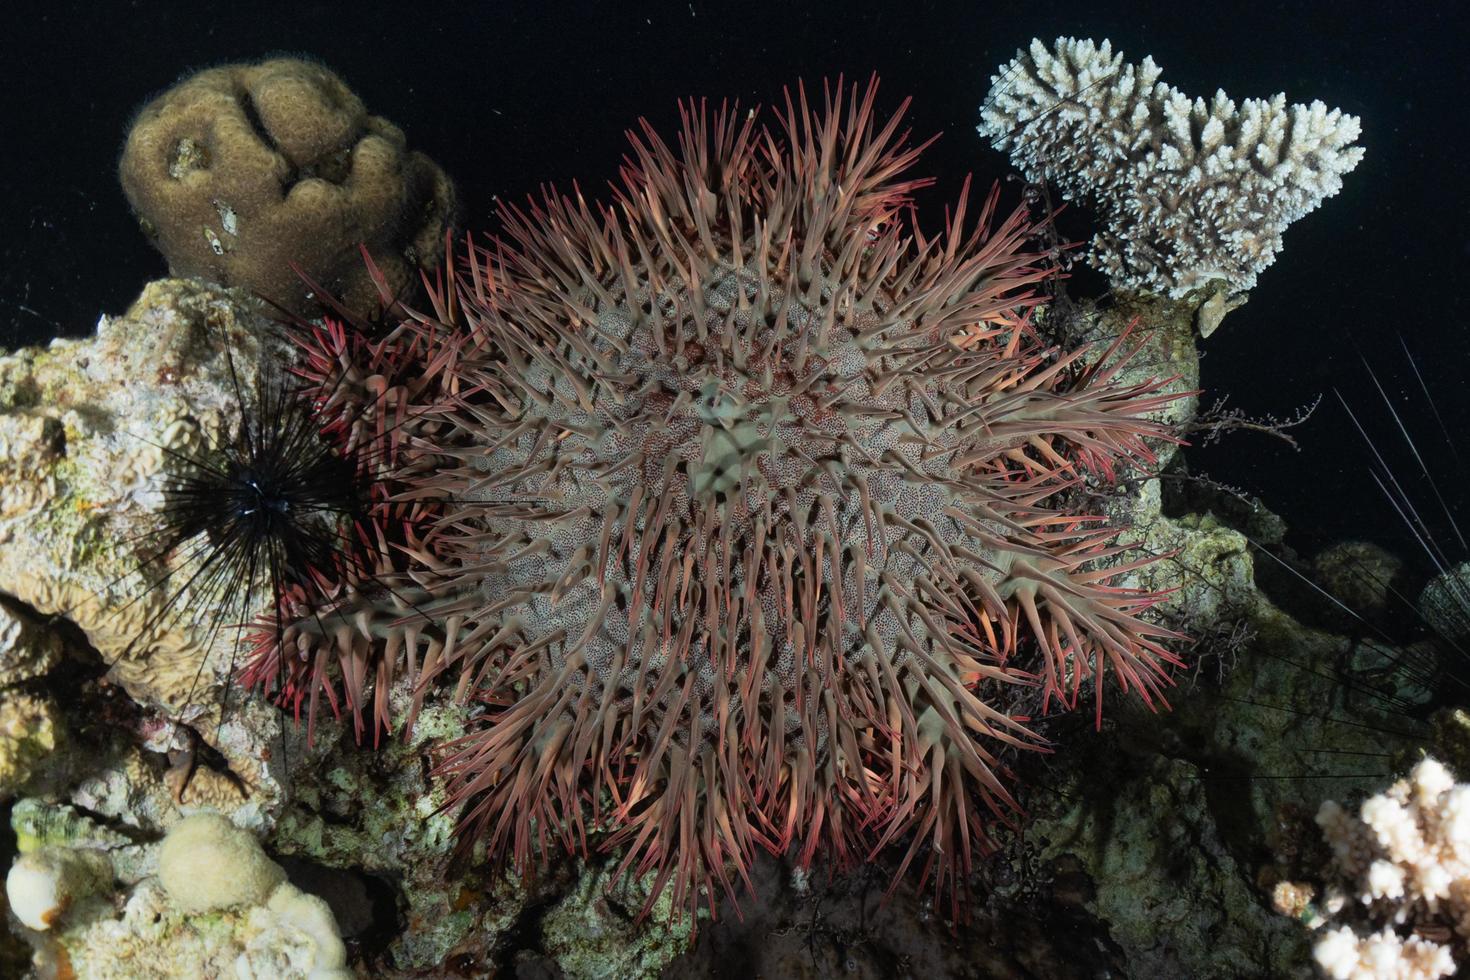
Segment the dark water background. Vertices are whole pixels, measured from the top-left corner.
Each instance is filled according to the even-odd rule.
[[[967,172],[984,184],[1007,175],[1008,163],[973,132],[991,74],[1034,36],[1109,37],[1133,62],[1153,54],[1167,83],[1205,97],[1221,86],[1236,99],[1285,91],[1290,101],[1321,100],[1362,117],[1367,156],[1338,197],[1288,231],[1285,250],[1242,308],[1205,345],[1204,384],[1251,414],[1284,416],[1326,391],[1315,418],[1298,430],[1300,452],[1265,437],[1240,436],[1193,455],[1194,466],[1261,496],[1297,529],[1321,539],[1366,537],[1408,552],[1414,547],[1368,477],[1363,443],[1330,393],[1334,386],[1381,418],[1359,358],[1380,366],[1391,393],[1411,395],[1409,418],[1430,457],[1448,460],[1398,346],[1403,336],[1457,436],[1470,420],[1470,285],[1470,153],[1466,24],[1455,3],[1352,4],[846,3],[296,3],[139,3],[7,4],[0,26],[0,136],[0,347],[90,333],[100,312],[119,313],[165,264],[139,234],[115,179],[114,164],[131,114],[150,96],[198,67],[281,52],[309,54],[340,72],[372,111],[396,122],[459,182],[470,229],[486,229],[495,195],[519,200],[545,180],[601,189],[622,158],[624,129],[644,114],[667,135],[676,123],[675,98],[696,94],[770,105],[789,81],[880,72],[887,110],[910,94],[915,134],[943,133],[919,168],[940,178],[940,191],[924,201],[930,228]],[[1086,214],[1073,210],[1062,227],[1074,239],[1090,235]],[[1082,275],[1077,291],[1099,290],[1100,280]],[[1447,468],[1449,496],[1468,499]]]

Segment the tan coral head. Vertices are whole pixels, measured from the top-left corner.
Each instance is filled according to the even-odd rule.
[[[340,297],[348,310],[368,312],[378,300],[378,291],[361,259],[358,248],[365,245],[381,269],[388,288],[397,294],[413,283],[415,269],[436,259],[455,209],[455,188],[443,171],[423,154],[408,150],[403,132],[385,119],[368,114],[360,99],[333,72],[311,61],[281,57],[256,64],[229,64],[194,74],[147,103],[133,122],[119,162],[119,177],[133,210],[176,276],[200,276],[225,285],[246,287],[297,313],[319,312],[311,282]]]

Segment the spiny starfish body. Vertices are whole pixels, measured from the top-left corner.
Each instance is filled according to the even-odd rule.
[[[374,714],[386,724],[386,686],[405,668],[425,687],[447,670],[487,709],[472,731],[449,745],[438,771],[462,809],[461,832],[525,868],[556,839],[579,850],[595,828],[633,874],[655,873],[654,896],[671,882],[677,908],[731,889],[757,851],[829,852],[843,866],[903,838],[939,886],[953,893],[993,820],[1015,810],[1000,753],[1041,742],[1006,706],[1027,685],[1070,707],[1090,680],[1100,709],[1104,673],[1153,704],[1175,659],[1158,643],[1170,634],[1137,615],[1157,597],[1111,584],[1133,565],[1102,565],[1120,551],[1100,519],[1049,510],[1048,500],[1089,472],[1152,459],[1143,439],[1169,433],[1146,416],[1169,400],[1157,385],[1118,382],[1119,349],[1089,361],[1044,346],[1028,319],[1040,278],[1024,209],[996,223],[994,192],[970,228],[963,198],[938,238],[905,227],[910,193],[924,181],[898,179],[922,150],[874,115],[875,84],[846,91],[839,82],[820,110],[787,98],[778,133],[757,127],[755,115],[686,104],[677,152],[644,123],[611,206],[548,194],[529,210],[505,209],[499,241],[464,246],[456,282],[433,291],[434,313],[415,315],[403,330],[429,339],[437,394],[414,410],[393,482],[395,505],[427,508],[406,549],[414,561],[384,590],[346,595],[289,626],[273,667],[255,672],[293,698],[330,690],[335,660],[355,715],[373,688]]]

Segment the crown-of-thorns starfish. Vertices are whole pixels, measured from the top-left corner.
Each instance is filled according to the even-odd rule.
[[[1171,634],[1137,615],[1158,597],[1114,585],[1128,570],[1101,519],[1049,510],[1049,499],[1090,472],[1153,460],[1143,440],[1170,434],[1146,415],[1170,400],[1157,383],[1121,383],[1122,340],[1099,359],[1045,347],[1028,320],[1040,278],[1024,209],[995,221],[995,191],[971,225],[963,195],[939,237],[926,238],[905,220],[918,179],[898,179],[919,157],[896,115],[880,126],[873,112],[877,84],[846,90],[839,80],[819,110],[789,93],[773,133],[750,112],[686,103],[677,151],[643,123],[610,206],[549,192],[527,209],[503,209],[501,237],[486,247],[466,242],[455,278],[413,328],[456,343],[423,428],[406,439],[396,501],[434,501],[437,515],[409,547],[417,566],[388,588],[298,620],[286,637],[300,692],[321,688],[337,660],[354,713],[405,668],[424,687],[447,669],[487,708],[469,733],[447,746],[441,766],[465,838],[526,868],[555,841],[580,850],[595,829],[631,874],[655,873],[653,896],[672,883],[676,909],[733,886],[757,851],[796,848],[803,864],[824,848],[840,867],[907,837],[900,875],[915,858],[951,894],[988,840],[987,824],[1015,810],[1000,753],[1041,743],[1008,708],[1029,685],[1070,708],[1090,680],[1100,713],[1104,672],[1153,705],[1175,660],[1158,642]]]

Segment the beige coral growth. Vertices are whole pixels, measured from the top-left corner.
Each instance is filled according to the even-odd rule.
[[[295,59],[272,59],[256,65],[232,64],[200,72],[154,99],[137,115],[118,166],[123,188],[145,229],[168,260],[174,275],[204,277],[226,285],[246,287],[299,312],[314,311],[310,290],[291,267],[293,263],[355,311],[371,309],[378,297],[358,250],[366,244],[395,294],[413,282],[416,267],[437,259],[455,207],[454,185],[438,166],[421,153],[408,150],[403,132],[385,119],[370,114],[339,77],[317,63]]]
[[[1452,975],[1470,947],[1470,784],[1457,783],[1445,765],[1427,757],[1404,779],[1364,801],[1356,814],[1333,801],[1324,802],[1315,818],[1332,850],[1332,865],[1323,872],[1327,887],[1319,907],[1289,900],[1304,893],[1305,886],[1287,882],[1277,886],[1277,908],[1316,926],[1332,923],[1315,944],[1314,957],[1326,975],[1339,980],[1376,980],[1382,978],[1425,980]]]
[[[56,748],[59,730],[55,703],[48,697],[17,690],[0,690],[0,799],[7,798],[31,776],[41,762]]]
[[[0,688],[7,688],[27,680],[44,675],[60,662],[62,655],[62,643],[59,636],[45,629],[31,617],[0,598]],[[0,427],[11,417],[0,414]],[[34,488],[35,481],[27,486]],[[36,482],[44,483],[45,477]]]
[[[299,978],[303,980],[348,980],[346,953],[334,915],[324,900],[294,887],[253,836],[216,813],[198,813],[175,824],[157,850],[158,876],[141,879],[126,895],[111,892],[116,869],[104,853],[83,847],[50,846],[23,852],[7,875],[6,894],[34,949],[33,961],[40,975],[125,980],[149,977],[233,977],[248,980]]]

